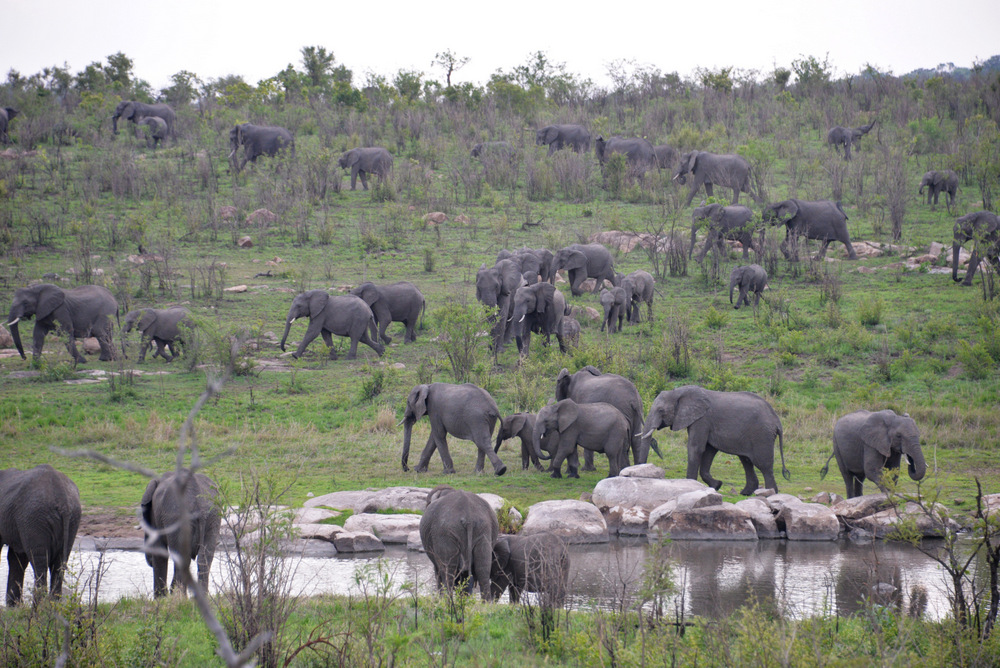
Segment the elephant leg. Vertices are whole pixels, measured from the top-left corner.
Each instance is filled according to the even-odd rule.
[[[359,170],[359,176],[364,190],[368,191],[367,174],[365,170]]]
[[[578,448],[574,445],[572,450],[566,458],[567,470],[567,477],[572,478],[579,478],[579,461]],[[589,450],[585,450],[585,452],[590,452]]]
[[[315,321],[311,321],[307,329],[306,333],[292,357],[296,359],[301,357],[310,343],[322,332],[322,324],[317,320]],[[328,342],[328,344],[332,348],[332,341]]]
[[[8,575],[6,591],[6,606],[11,607],[21,602],[24,576],[28,561],[27,555],[13,552],[8,545]]]
[[[154,597],[161,597],[167,594],[167,577],[168,557],[157,555],[152,557],[154,576]],[[166,549],[166,545],[158,545],[158,549]]]
[[[351,360],[356,359],[357,355],[357,351],[358,343],[360,339],[352,337],[350,339],[350,344],[346,359]],[[363,334],[367,339],[367,331]]]
[[[754,467],[753,463],[749,457],[742,455],[738,455],[740,461],[743,466],[746,479],[745,487],[739,492],[744,496],[751,496],[759,487],[759,480]],[[765,487],[777,490],[772,473],[764,470],[765,482]]]
[[[336,351],[334,345],[331,332],[322,329],[320,333],[323,340],[329,351],[329,358],[333,360],[339,359]]]
[[[596,468],[594,464],[594,454],[592,450],[584,449],[584,460],[583,471],[596,471]]]
[[[703,452],[699,463],[700,473],[702,478],[705,483],[717,491],[720,489],[723,483],[721,480],[713,478],[710,472],[711,466],[718,451],[714,446],[707,445]]]
[[[208,551],[207,546],[203,546],[199,551],[197,558],[198,572],[198,582],[203,591],[208,591],[210,569],[214,554]]]
[[[857,255],[853,247],[849,238],[845,238],[841,240],[844,244],[849,254],[849,259],[853,260],[857,259]]]
[[[366,329],[357,340],[352,340],[352,349],[356,356],[357,342],[363,343],[376,352],[380,358],[384,353],[385,348],[370,337]],[[355,357],[349,357],[349,359],[353,359]]]
[[[702,459],[706,452],[706,448],[712,447],[707,444],[708,437],[707,427],[700,425],[693,425],[688,428],[688,434],[687,453],[688,457],[686,475],[687,479],[697,480],[699,470],[702,464]],[[714,458],[714,452],[711,457]]]
[[[357,167],[352,167],[351,176],[351,189],[353,192],[356,188],[356,184],[358,173]]]
[[[530,435],[527,439],[523,438],[521,440],[522,456],[522,469],[527,470],[530,461],[538,471],[544,470],[537,456],[530,440]]]
[[[562,478],[561,471],[562,462],[567,458],[567,454],[561,444],[557,443],[555,447],[555,451],[552,456],[552,460],[549,469],[551,472],[551,478]]]
[[[115,358],[115,353],[113,347],[113,341],[110,326],[106,323],[105,327],[96,333],[100,349],[99,361],[113,361]]]
[[[143,336],[141,340],[140,351],[138,359],[139,362],[144,362],[146,354],[151,344],[151,339]],[[159,353],[154,351],[154,358]]]
[[[386,332],[389,325],[391,321],[385,321],[379,324],[378,336],[376,340],[379,340],[386,344],[386,345],[391,344],[392,339]],[[405,336],[404,341],[405,343]]]
[[[762,291],[758,290],[757,289],[754,293],[753,309],[754,307],[755,311],[758,307],[760,299],[762,295]]]
[[[816,257],[817,260],[820,260],[824,258],[830,243],[830,239],[823,239],[820,249]]]

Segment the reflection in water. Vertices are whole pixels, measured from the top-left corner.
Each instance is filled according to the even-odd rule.
[[[716,617],[729,614],[752,599],[774,613],[797,619],[821,613],[847,615],[860,610],[865,599],[904,610],[918,608],[934,620],[948,614],[947,587],[943,573],[937,564],[911,546],[893,543],[855,544],[848,541],[811,543],[775,540],[754,542],[680,541],[664,545],[663,552],[674,563],[674,579],[680,591],[669,605],[687,615]],[[359,594],[363,586],[374,587],[374,571],[379,568],[389,573],[396,591],[414,583],[422,594],[434,591],[433,570],[426,555],[396,547],[369,557],[298,557],[292,591],[299,595],[332,594]],[[640,541],[570,547],[570,602],[577,607],[634,607],[648,559],[653,559],[657,548]],[[99,599],[110,602],[122,597],[152,597],[152,571],[141,552],[106,551],[99,587]],[[67,586],[78,586],[86,600],[95,587],[99,552],[76,551],[71,554]],[[213,565],[211,588],[216,591],[224,583],[227,555],[220,550]],[[0,568],[0,592],[6,587],[7,568]]]

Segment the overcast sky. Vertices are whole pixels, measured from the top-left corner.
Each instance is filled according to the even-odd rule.
[[[177,0],[166,3],[75,0],[2,0],[0,39],[0,77],[11,67],[28,76],[47,66],[68,64],[73,73],[120,50],[134,61],[134,73],[157,89],[168,85],[170,74],[187,69],[205,80],[238,73],[251,83],[273,75],[291,63],[301,69],[300,48],[308,45],[323,46],[354,72],[356,85],[363,85],[369,71],[389,77],[401,68],[419,70],[443,81],[440,70],[430,65],[436,53],[448,49],[471,60],[452,80],[485,83],[496,69],[510,70],[539,49],[553,62],[566,64],[567,70],[607,86],[607,64],[624,59],[689,76],[697,68],[735,67],[770,72],[775,65],[787,67],[801,55],[828,56],[836,74],[857,73],[867,62],[898,74],[948,61],[962,67],[1000,52],[1000,0],[846,0],[839,2],[800,0],[685,2],[558,2],[511,0],[488,2],[365,0],[348,1]]]

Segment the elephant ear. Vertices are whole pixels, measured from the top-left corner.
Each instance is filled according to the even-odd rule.
[[[724,213],[724,207],[719,204],[715,203],[710,206],[709,218],[717,223],[721,223]]]
[[[534,290],[535,294],[535,312],[541,315],[544,315],[551,301],[551,299],[546,298],[543,288],[539,287],[538,289]],[[551,287],[551,285],[547,283],[538,283],[537,286],[547,286]]]
[[[524,429],[527,418],[527,414],[523,413],[518,413],[511,416],[510,421],[510,433],[516,435]]]
[[[493,552],[495,561],[498,567],[502,570],[506,570],[510,559],[511,553],[509,539],[507,536],[500,536],[493,545]]]
[[[318,317],[326,307],[329,301],[329,295],[321,290],[315,290],[308,298],[309,317],[312,319]]]
[[[154,478],[149,482],[140,502],[140,511],[142,519],[148,525],[153,526],[152,507],[154,494],[160,482],[160,478]]]
[[[710,407],[710,401],[705,391],[699,387],[693,387],[683,392],[677,402],[672,427],[673,432],[688,428],[692,424],[706,414]]]
[[[558,430],[561,432],[565,431],[575,422],[578,417],[578,405],[573,400],[562,400],[557,407],[557,420]]]
[[[427,399],[429,391],[428,385],[424,384],[415,388],[411,394],[410,400],[413,414],[415,419],[419,419],[427,413]]]
[[[347,167],[352,167],[358,162],[360,158],[359,151],[356,149],[352,149],[347,154],[345,162]]]
[[[859,431],[859,435],[865,445],[878,451],[881,456],[888,458],[891,454],[891,447],[888,430],[888,426],[883,415],[877,412],[871,414],[868,419],[864,422]]]
[[[142,315],[137,324],[137,329],[143,332],[153,325],[157,319],[157,315],[154,309],[148,308],[143,310]]]
[[[558,129],[554,126],[550,126],[547,130],[544,136],[546,143],[551,143],[556,141],[558,137]]]
[[[65,300],[65,294],[63,290],[55,286],[47,286],[40,291],[37,305],[36,314],[37,320],[42,320],[50,316],[57,309],[62,306]]]
[[[587,258],[585,254],[579,251],[572,251],[568,256],[564,265],[565,268],[570,269],[580,269],[585,267],[587,262]]]
[[[787,221],[795,217],[799,211],[799,208],[795,200],[786,200],[779,205],[778,210],[778,215]]]
[[[559,373],[557,377],[556,384],[555,395],[557,400],[568,398],[569,392],[569,385],[571,381],[571,375],[567,368],[563,368]]]
[[[361,297],[370,307],[378,300],[378,293],[375,285],[369,281],[361,285],[351,293]]]

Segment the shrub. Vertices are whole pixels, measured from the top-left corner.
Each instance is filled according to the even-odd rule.
[[[976,380],[981,380],[991,376],[996,362],[991,356],[985,345],[981,342],[971,344],[965,339],[959,341],[957,356],[959,362],[963,365],[964,373],[969,377]]]
[[[876,295],[863,297],[858,308],[859,321],[862,325],[870,327],[878,325],[882,320],[883,303],[880,297]]]
[[[489,351],[489,337],[484,334],[490,330],[490,317],[495,310],[479,304],[467,304],[451,303],[434,312],[438,328],[437,344],[451,364],[455,382],[460,383],[468,382],[471,372],[477,365],[487,359]]]
[[[710,306],[705,315],[705,325],[711,329],[718,330],[725,326],[728,321],[729,317],[728,313],[717,311],[714,306]]]

